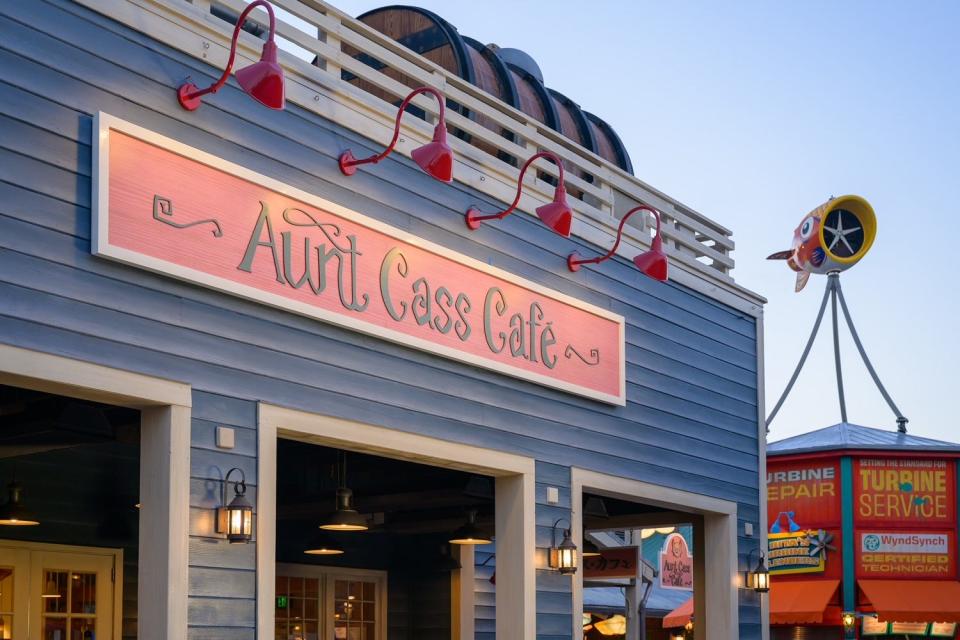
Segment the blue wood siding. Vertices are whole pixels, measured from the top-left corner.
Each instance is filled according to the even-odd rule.
[[[275,113],[253,102],[232,82],[192,114],[178,108],[173,89],[188,75],[201,84],[217,70],[68,0],[0,3],[0,319],[0,341],[190,383],[194,389],[190,504],[196,519],[209,516],[210,486],[232,465],[243,468],[256,496],[256,404],[257,400],[535,457],[538,461],[537,538],[542,545],[555,517],[569,517],[569,466],[576,465],[738,502],[740,521],[758,523],[757,354],[755,319],[684,287],[645,280],[627,261],[617,260],[570,275],[563,261],[572,248],[588,254],[597,249],[549,233],[529,215],[517,215],[473,233],[466,231],[461,213],[475,202],[494,210],[499,204],[462,186],[435,183],[404,158],[391,159],[345,179],[337,169],[336,156],[348,146],[358,155],[379,150],[374,143],[294,105]],[[627,407],[611,407],[92,257],[90,253],[91,116],[101,109],[516,274],[626,316]],[[254,638],[254,546],[236,546],[195,534],[191,537],[190,620],[192,638]],[[538,572],[538,634],[541,639],[570,637],[569,584],[549,572]],[[741,638],[759,638],[759,610],[755,597],[741,593]],[[235,427],[238,447],[226,454],[212,445],[215,425]],[[562,487],[560,507],[543,504],[540,483]],[[740,539],[741,563],[755,541]],[[478,621],[478,636],[493,632]]]

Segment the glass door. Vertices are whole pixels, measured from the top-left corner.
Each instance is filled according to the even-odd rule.
[[[386,640],[386,601],[387,573],[380,571],[283,564],[277,566],[276,583],[275,640]]]
[[[24,550],[8,548],[0,546],[0,640],[27,640],[27,612],[29,593],[29,552]]]
[[[122,567],[122,552],[118,550],[67,546],[0,540],[0,640],[113,640],[120,637],[120,585],[115,583],[115,568]]]
[[[82,554],[41,552],[32,554],[31,603],[38,603],[33,628],[39,630],[36,640],[91,640],[113,637],[113,578],[114,558],[107,556],[94,556]]]

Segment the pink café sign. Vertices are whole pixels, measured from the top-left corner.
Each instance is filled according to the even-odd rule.
[[[93,253],[101,256],[487,369],[612,404],[625,404],[624,317],[517,277],[472,258],[454,252],[303,191],[101,112],[96,119],[94,153]]]

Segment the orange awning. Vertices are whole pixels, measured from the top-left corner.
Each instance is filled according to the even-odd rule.
[[[954,581],[919,580],[858,580],[858,585],[873,606],[881,621],[912,622],[960,622],[960,582]]]
[[[693,615],[694,609],[694,601],[692,596],[690,598],[663,618],[663,627],[667,628],[684,627],[689,622]]]
[[[806,581],[773,581],[770,590],[770,624],[791,624],[822,623],[825,610],[839,585],[839,580],[810,580]]]

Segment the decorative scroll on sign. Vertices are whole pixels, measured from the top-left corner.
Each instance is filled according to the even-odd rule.
[[[476,261],[297,189],[131,124],[101,113],[96,128],[93,250],[95,254],[491,370],[613,404],[625,404],[624,352],[624,318]]]

